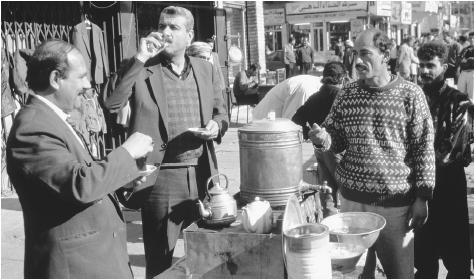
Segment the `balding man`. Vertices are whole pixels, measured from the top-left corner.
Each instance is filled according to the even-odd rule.
[[[138,133],[133,134],[122,146],[114,150],[103,161],[95,161],[79,136],[67,122],[68,114],[73,108],[76,97],[91,86],[87,76],[87,68],[81,53],[74,46],[59,40],[49,40],[38,46],[29,62],[27,79],[30,87],[35,93],[15,118],[7,144],[7,171],[18,194],[23,211],[25,230],[25,247],[24,278],[46,278],[50,279],[77,278],[132,278],[126,246],[126,228],[119,205],[112,194],[115,190],[140,177],[139,171],[135,160],[144,156],[153,149],[151,137]]]

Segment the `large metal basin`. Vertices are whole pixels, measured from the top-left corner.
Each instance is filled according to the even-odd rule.
[[[330,238],[332,242],[340,242],[352,245],[360,246],[367,248],[371,247],[377,239],[381,230],[386,226],[386,221],[384,217],[375,213],[365,212],[346,212],[344,213],[339,213],[328,217],[322,220],[321,224],[326,225],[329,229]]]

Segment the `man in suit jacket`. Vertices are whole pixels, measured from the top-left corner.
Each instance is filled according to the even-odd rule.
[[[198,215],[196,200],[204,197],[206,180],[218,169],[212,140],[219,142],[228,127],[227,115],[219,85],[218,75],[209,62],[185,55],[186,47],[190,45],[194,35],[193,29],[194,23],[193,17],[189,10],[179,7],[167,7],[161,13],[157,32],[153,32],[147,37],[141,39],[138,53],[124,69],[112,94],[105,102],[107,108],[114,112],[126,104],[129,98],[132,109],[130,132],[149,132],[156,144],[153,152],[147,157],[148,163],[158,165],[161,169],[148,177],[144,186],[153,185],[142,190],[133,195],[141,208],[146,262],[147,278],[152,278],[171,266],[173,250],[182,227],[197,219]],[[205,128],[198,132],[190,132],[188,128]]]
[[[120,147],[114,150],[103,161],[94,161],[84,144],[67,121],[67,113],[73,108],[74,100],[81,91],[90,88],[86,65],[81,54],[74,46],[59,40],[49,40],[38,46],[30,61],[27,80],[34,93],[16,117],[7,144],[7,171],[18,194],[23,211],[25,231],[25,249],[24,278],[132,278],[126,247],[125,224],[118,204],[112,194],[116,189],[140,177],[135,160],[144,156],[153,149],[151,137],[137,133],[133,135]]]

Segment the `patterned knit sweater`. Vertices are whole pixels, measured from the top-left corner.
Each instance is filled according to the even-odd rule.
[[[344,156],[336,171],[336,179],[340,182],[341,193],[346,199],[366,204],[389,207],[405,206],[412,204],[416,196],[431,200],[435,179],[435,159],[433,146],[434,134],[431,116],[424,94],[419,86],[392,75],[392,80],[388,85],[378,88],[370,88],[360,82],[355,82],[347,85],[336,99],[330,113],[323,124],[331,138],[331,149],[337,153],[346,150]]]

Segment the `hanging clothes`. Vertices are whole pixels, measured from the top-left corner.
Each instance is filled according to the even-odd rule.
[[[9,80],[10,74],[10,65],[7,58],[7,54],[5,48],[2,48],[2,52],[1,54],[2,58],[1,75],[1,117],[3,118],[11,114],[16,110],[16,105],[12,93],[10,86]]]
[[[89,70],[90,79],[93,84],[101,84],[105,82],[109,75],[109,68],[107,52],[105,48],[104,37],[101,29],[95,23],[89,23],[91,28],[88,28],[88,24],[84,22],[81,22],[74,27],[72,31],[72,44],[77,47],[83,55]]]
[[[29,87],[26,81],[27,75],[27,65],[28,61],[33,54],[34,50],[30,49],[20,49],[15,51],[13,59],[13,69],[12,73],[14,93],[18,96],[22,103],[25,103],[29,96],[32,92]]]
[[[107,134],[107,127],[103,111],[98,102],[97,93],[94,89],[89,89],[84,93],[78,95],[73,109],[70,113],[70,118],[69,122],[73,127],[77,133],[80,133],[86,144],[88,149],[95,158],[99,158],[98,150],[99,142],[97,141],[99,133]]]

